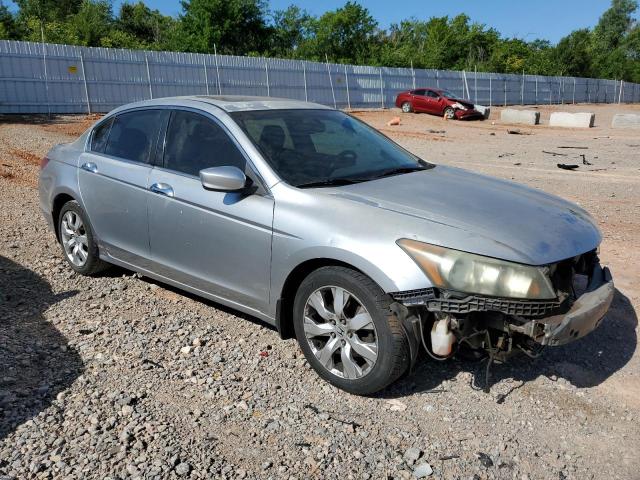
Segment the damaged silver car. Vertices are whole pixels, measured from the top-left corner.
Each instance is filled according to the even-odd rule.
[[[610,306],[614,292],[611,275],[597,260],[601,236],[590,214],[570,202],[528,187],[421,160],[357,118],[320,105],[274,98],[197,96],[159,99],[123,106],[111,112],[73,143],[54,147],[43,161],[40,179],[40,205],[72,269],[81,274],[95,274],[112,263],[247,313],[274,325],[283,338],[295,336],[310,365],[325,379],[346,391],[366,395],[384,388],[409,370],[421,348],[438,360],[461,354],[502,358],[515,351],[536,356],[544,346],[563,345],[594,331]]]

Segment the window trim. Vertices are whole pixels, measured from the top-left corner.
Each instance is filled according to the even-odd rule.
[[[161,135],[162,140],[160,150],[156,152],[156,164],[152,167],[169,173],[200,181],[199,176],[189,174],[168,168],[165,162],[165,154],[167,142],[167,136],[175,111],[185,111],[200,115],[211,121],[222,129],[225,134],[229,137],[240,153],[244,157],[247,166],[243,173],[253,181],[259,189],[258,193],[265,193],[270,195],[270,190],[249,156],[240,143],[223,122],[217,117],[209,112],[193,107],[175,105],[168,107],[171,111],[165,124],[162,128]]]
[[[112,120],[112,122],[107,139],[107,145],[111,133],[111,129],[117,117],[124,114],[132,113],[141,111],[158,110],[166,110],[173,107],[161,105],[146,106],[136,107],[118,111],[104,118],[98,123],[92,127],[91,133],[85,146],[85,152],[111,159],[135,165],[145,166],[150,168],[155,166],[157,145],[159,138],[159,134],[164,127],[161,121],[156,133],[156,137],[150,150],[149,160],[146,162],[142,162],[112,155],[103,152],[93,151],[91,147],[94,135],[97,128],[107,121]]]

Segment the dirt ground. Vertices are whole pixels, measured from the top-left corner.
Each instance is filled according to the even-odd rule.
[[[640,113],[640,105],[540,106],[542,125],[531,127],[500,124],[498,107],[487,121],[458,122],[424,114],[404,114],[397,110],[352,112],[422,158],[523,183],[577,202],[596,218],[604,236],[600,258],[612,270],[617,289],[611,312],[596,332],[572,344],[545,351],[541,359],[521,359],[495,368],[495,384],[488,396],[474,387],[482,366],[456,360],[443,365],[424,360],[411,375],[375,398],[354,397],[322,383],[305,363],[293,340],[281,341],[273,330],[234,312],[121,271],[102,278],[77,278],[64,264],[58,248],[38,212],[36,185],[39,160],[53,144],[73,140],[96,119],[81,117],[0,117],[0,347],[11,346],[0,356],[0,478],[34,478],[412,478],[419,464],[429,462],[434,479],[640,479],[640,357],[637,347],[640,276],[640,130],[610,129],[613,113]],[[581,130],[548,127],[550,111],[595,111],[595,128]],[[557,168],[557,163],[580,165],[574,172]],[[394,115],[402,118],[399,126],[385,125]],[[50,356],[47,341],[56,343]],[[50,367],[39,368],[34,359]]]

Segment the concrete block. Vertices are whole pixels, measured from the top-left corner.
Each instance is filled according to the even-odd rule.
[[[550,116],[549,126],[576,128],[589,128],[594,126],[595,114],[588,112],[571,113],[569,112],[552,112]]]
[[[485,106],[481,105],[474,105],[474,107],[478,112],[482,113],[485,119],[488,119],[490,115],[491,110],[490,107]]]
[[[503,109],[501,112],[501,121],[505,123],[518,124],[532,125],[536,125],[539,123],[540,111],[529,110]]]
[[[612,125],[611,123],[612,128],[631,128],[640,129],[640,114],[617,114],[613,116]]]

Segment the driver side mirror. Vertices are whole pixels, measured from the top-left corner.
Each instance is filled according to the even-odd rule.
[[[220,167],[212,167],[201,170],[199,174],[202,185],[205,189],[218,191],[229,192],[236,191],[244,189],[247,184],[247,178],[243,172],[238,168],[234,166],[222,166]]]

